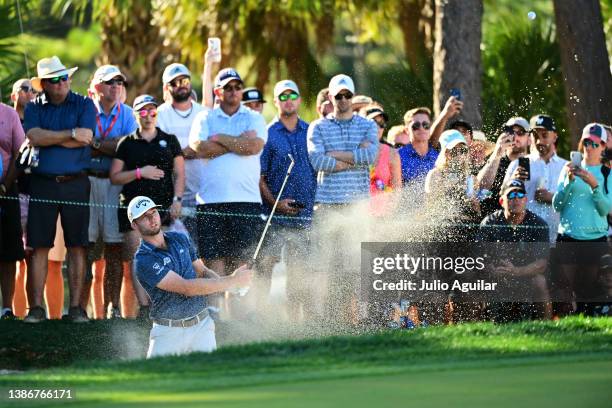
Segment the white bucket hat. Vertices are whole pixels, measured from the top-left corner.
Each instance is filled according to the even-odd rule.
[[[72,76],[72,75],[79,67],[67,68],[65,67],[57,56],[51,56],[53,57],[40,59],[37,64],[37,76],[32,78],[31,81],[32,87],[38,91],[43,91],[42,87],[41,80],[66,75]]]

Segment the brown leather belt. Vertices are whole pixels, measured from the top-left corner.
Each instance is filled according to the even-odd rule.
[[[78,179],[86,176],[88,174],[85,172],[81,172],[79,173],[64,175],[56,175],[40,174],[36,173],[35,175],[50,180],[54,181],[58,183],[63,183]]]
[[[151,322],[161,325],[171,327],[181,327],[185,328],[193,326],[197,324],[205,319],[209,316],[209,312],[207,308],[202,311],[194,316],[179,320],[166,319],[162,318],[153,318]]]

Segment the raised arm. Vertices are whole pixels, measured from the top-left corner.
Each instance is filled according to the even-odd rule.
[[[463,102],[457,99],[452,95],[447,101],[443,109],[439,115],[433,123],[431,128],[431,132],[430,143],[434,148],[439,149],[440,145],[439,143],[439,139],[442,133],[445,129],[448,121],[456,115],[460,113],[463,108]]]
[[[253,275],[253,271],[248,269],[246,264],[236,270],[230,275],[225,277],[211,278],[207,278],[185,279],[173,271],[169,271],[157,285],[158,288],[170,292],[178,293],[187,296],[201,296],[225,291],[232,288],[239,287],[244,287],[249,285]]]

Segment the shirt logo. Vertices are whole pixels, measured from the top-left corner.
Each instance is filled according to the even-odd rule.
[[[169,264],[171,263],[171,259],[169,257],[165,257],[163,260],[164,266]]]
[[[165,140],[161,140],[159,143],[159,144],[162,148],[166,148],[167,146],[167,142]]]
[[[184,249],[180,249],[180,251],[179,251],[181,254],[184,253]]]

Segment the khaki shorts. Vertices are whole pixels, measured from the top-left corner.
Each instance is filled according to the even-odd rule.
[[[117,209],[119,205],[119,195],[122,189],[122,185],[112,185],[109,178],[90,177],[89,178],[91,184],[90,201],[91,205],[89,215],[89,228],[88,233],[90,242],[96,242],[100,235],[105,243],[121,243],[124,235],[119,232],[119,226],[117,214]]]

